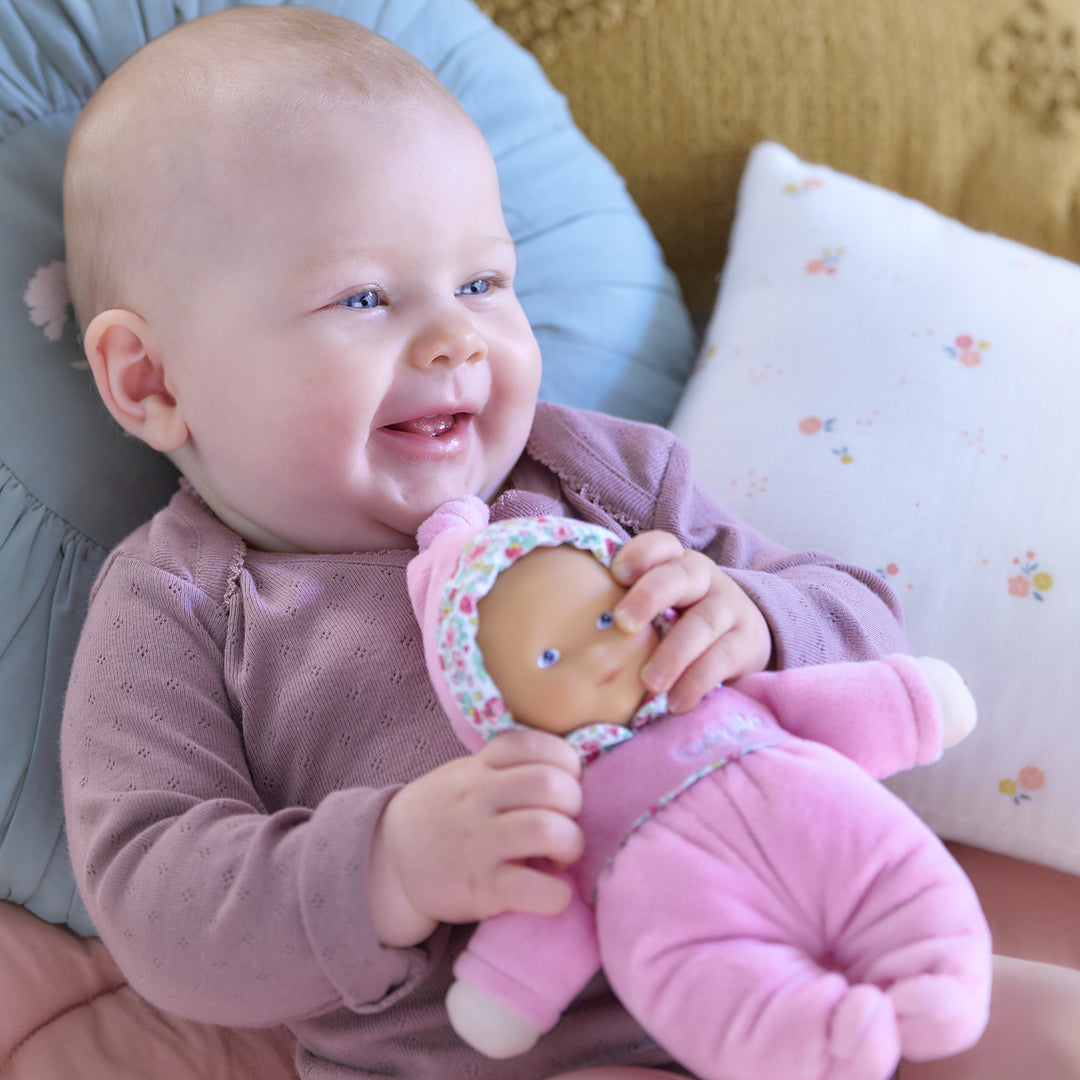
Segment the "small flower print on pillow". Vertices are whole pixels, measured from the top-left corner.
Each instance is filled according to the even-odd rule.
[[[1018,567],[1020,572],[1008,578],[1007,583],[1009,595],[1020,598],[1032,598],[1041,602],[1046,600],[1045,594],[1054,586],[1053,576],[1040,568],[1040,564],[1034,561],[1035,551],[1027,551],[1023,559],[1015,557],[1012,564]]]
[[[71,305],[65,265],[62,261],[54,261],[36,271],[28,283],[23,298],[28,308],[31,322],[42,329],[45,337],[51,342],[60,342],[63,330],[70,317]]]
[[[945,347],[946,353],[960,362],[963,366],[971,368],[981,366],[983,362],[983,353],[990,348],[989,342],[982,340],[976,341],[970,334],[961,334],[956,336],[953,343]]]
[[[822,256],[809,259],[805,266],[805,272],[812,275],[817,274],[835,275],[845,254],[845,250],[842,246],[837,248],[824,248]]]
[[[798,422],[797,429],[803,436],[812,437],[822,434],[830,437],[825,441],[833,457],[841,464],[850,465],[855,461],[855,456],[849,445],[838,433],[839,418],[833,417],[824,420],[815,415],[806,415]],[[880,412],[875,408],[867,419],[858,418],[853,422],[856,428],[871,428]]]
[[[796,197],[806,195],[814,191],[824,187],[824,180],[818,177],[810,176],[798,182],[792,182],[784,185],[781,190],[783,195]]]
[[[1020,769],[1016,779],[1006,778],[999,781],[998,786],[999,793],[1012,798],[1015,805],[1020,805],[1024,802],[1034,801],[1031,793],[1042,789],[1045,783],[1045,775],[1042,769],[1033,765],[1028,765]]]

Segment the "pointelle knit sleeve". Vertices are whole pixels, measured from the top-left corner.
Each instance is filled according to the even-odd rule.
[[[230,609],[181,570],[174,572],[122,551],[109,559],[96,586],[70,681],[61,746],[68,834],[75,874],[95,926],[133,987],[154,1004],[179,1015],[226,1025],[270,1025],[315,1015],[343,1005],[359,1013],[381,1011],[415,987],[433,964],[428,949],[387,949],[377,941],[368,914],[364,873],[375,822],[395,788],[334,790],[312,808],[297,806],[269,812],[253,785],[242,737],[223,677],[223,651],[228,648]]]

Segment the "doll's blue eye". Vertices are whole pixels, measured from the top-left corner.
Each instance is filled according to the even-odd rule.
[[[557,663],[561,658],[561,654],[558,649],[549,648],[543,651],[537,659],[537,666],[542,669],[550,667]]]
[[[604,612],[598,617],[596,625],[598,629],[605,630],[611,628],[614,624],[614,615],[610,612]]]

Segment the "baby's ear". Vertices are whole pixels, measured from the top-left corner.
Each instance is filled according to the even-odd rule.
[[[100,313],[89,324],[84,335],[84,347],[100,396],[111,414],[124,429],[157,450],[167,453],[177,450],[187,441],[189,433],[150,325],[141,316],[127,310],[115,309]]]

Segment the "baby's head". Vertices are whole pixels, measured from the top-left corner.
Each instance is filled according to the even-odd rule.
[[[495,165],[478,129],[436,77],[405,52],[359,25],[312,9],[243,6],[196,19],[156,39],[119,68],[92,98],[72,133],[64,191],[69,278],[91,368],[105,404],[125,429],[171,457],[215,512],[257,548],[329,552],[409,547],[418,524],[444,499],[465,494],[492,497],[521,453],[531,425],[539,379],[539,350],[512,288],[516,254],[502,215]]]

